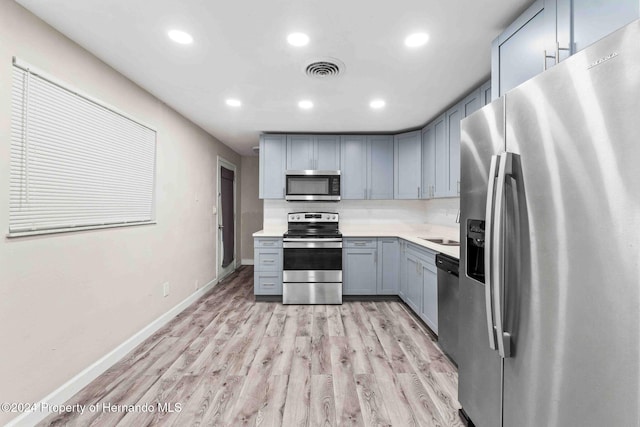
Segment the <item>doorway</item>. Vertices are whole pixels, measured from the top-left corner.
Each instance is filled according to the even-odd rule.
[[[218,156],[218,226],[217,249],[217,259],[218,279],[221,280],[236,269],[236,264],[236,166],[232,163]]]

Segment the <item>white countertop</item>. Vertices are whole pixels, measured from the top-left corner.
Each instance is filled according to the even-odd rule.
[[[412,243],[453,257],[459,259],[460,250],[459,246],[446,246],[434,243],[421,239],[421,237],[432,238],[445,238],[457,240],[460,238],[458,227],[450,227],[432,224],[345,224],[340,226],[340,230],[345,238],[360,237],[396,237],[401,238]],[[253,237],[281,237],[286,231],[286,226],[282,227],[269,227],[254,233]]]

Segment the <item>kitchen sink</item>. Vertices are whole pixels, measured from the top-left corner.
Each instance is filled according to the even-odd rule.
[[[420,237],[420,239],[428,241],[434,243],[446,246],[458,246],[460,245],[459,241],[443,238],[430,238]]]

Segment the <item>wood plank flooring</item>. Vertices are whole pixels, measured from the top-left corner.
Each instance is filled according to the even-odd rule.
[[[191,306],[71,399],[66,404],[96,405],[100,410],[51,415],[38,425],[45,426],[401,426],[463,426],[458,414],[457,370],[442,353],[429,330],[401,302],[346,302],[340,306],[287,306],[273,302],[255,302],[253,295],[253,271],[251,267],[242,267]]]

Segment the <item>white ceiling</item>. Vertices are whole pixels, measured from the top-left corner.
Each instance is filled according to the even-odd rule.
[[[323,0],[246,0],[224,1],[201,0],[16,0],[23,6],[184,115],[242,155],[251,154],[261,131],[302,132],[387,132],[413,128],[423,124],[490,75],[490,42],[533,0]],[[346,66],[346,72],[337,78],[320,80],[308,78],[302,71],[310,59],[327,56],[340,59]],[[426,31],[430,36],[429,42],[421,48],[409,49],[404,46],[404,37],[415,31]],[[167,31],[174,28],[190,32],[195,43],[185,46],[176,44],[167,37]],[[285,36],[294,31],[306,32],[311,40],[307,46],[295,48],[287,44]],[[369,102],[376,97],[386,99],[386,108],[376,111],[369,108]],[[310,98],[316,106],[310,111],[299,110],[297,101]],[[224,102],[229,97],[242,99],[242,108],[230,108]]]

